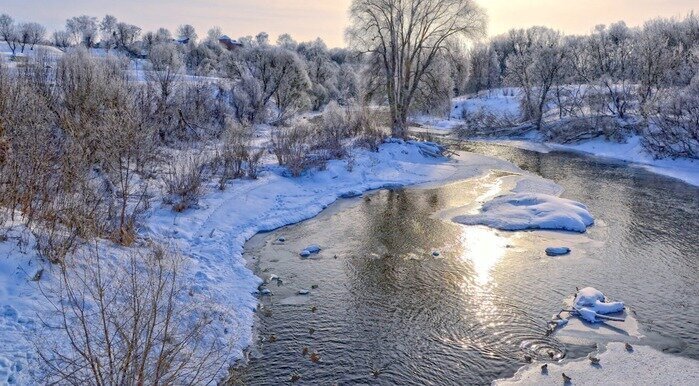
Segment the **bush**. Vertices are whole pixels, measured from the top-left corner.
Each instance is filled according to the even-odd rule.
[[[202,193],[204,175],[205,163],[201,156],[194,155],[187,155],[169,164],[169,170],[165,176],[165,180],[167,191],[167,196],[165,202],[172,205],[174,211],[181,212],[197,205]]]
[[[275,128],[272,134],[272,149],[280,165],[286,166],[294,177],[299,176],[302,172],[315,163],[312,156],[311,151],[314,147],[314,140],[318,130],[314,125],[308,122],[299,122],[291,126],[281,127]]]
[[[685,89],[678,92],[672,92],[661,101],[656,114],[649,119],[650,123],[644,134],[644,146],[659,157],[675,157],[699,158],[699,77],[695,82]]]
[[[96,247],[83,251],[63,265],[58,278],[41,290],[53,307],[52,311],[58,324],[50,333],[39,333],[35,341],[43,372],[51,384],[125,385],[138,384],[175,384],[192,385],[213,383],[220,374],[227,359],[227,342],[211,338],[212,319],[205,300],[193,296],[187,291],[182,258],[156,245],[152,250],[131,252],[115,259],[105,259]]]
[[[219,161],[222,167],[221,177],[219,183],[222,190],[227,182],[232,179],[240,178],[246,175],[250,178],[254,179],[258,178],[260,160],[264,154],[265,149],[254,149],[252,144],[253,132],[251,127],[242,125],[233,121],[228,121],[224,132],[222,148],[219,154]]]

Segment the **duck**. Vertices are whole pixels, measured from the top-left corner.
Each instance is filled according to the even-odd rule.
[[[543,364],[541,367],[541,372],[542,374],[546,374],[548,371],[548,364]]]
[[[572,378],[568,376],[564,373],[562,373],[562,377],[564,381],[565,384],[570,383],[570,382],[572,379]]]
[[[633,350],[633,346],[627,342],[626,344],[625,342],[625,348],[628,352],[632,352]]]
[[[591,354],[588,357],[592,365],[598,365],[600,363],[600,359]]]

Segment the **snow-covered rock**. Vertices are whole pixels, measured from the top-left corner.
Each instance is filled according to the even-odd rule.
[[[318,253],[321,251],[321,247],[315,244],[311,245],[309,245],[309,246],[305,248],[305,250],[310,252],[311,253]]]
[[[455,217],[453,221],[466,225],[484,225],[503,230],[545,229],[583,232],[594,223],[594,219],[585,205],[578,202],[545,194],[529,193],[517,193],[498,197],[483,205],[479,214],[473,215],[464,215]]]
[[[569,254],[571,251],[571,249],[567,247],[547,247],[545,251],[548,256],[560,256]]]
[[[587,287],[579,290],[573,302],[573,306],[579,317],[591,323],[602,322],[600,315],[604,315],[622,312],[625,306],[623,302],[605,302],[605,297],[602,292],[592,287]]]

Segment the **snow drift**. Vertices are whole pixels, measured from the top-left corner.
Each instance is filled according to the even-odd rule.
[[[453,221],[465,225],[485,225],[493,228],[512,231],[530,229],[564,230],[584,233],[589,226],[594,223],[594,219],[585,205],[578,202],[545,194],[535,193],[517,193],[498,197],[483,205],[481,213],[473,215],[464,215],[455,217]]]

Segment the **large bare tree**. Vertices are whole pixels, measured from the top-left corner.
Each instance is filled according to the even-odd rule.
[[[446,47],[449,41],[460,37],[473,38],[483,34],[486,26],[486,14],[471,0],[353,0],[350,10],[351,25],[347,31],[347,37],[351,45],[362,52],[370,54],[378,60],[385,83],[386,97],[390,108],[392,123],[392,135],[405,138],[407,117],[415,96],[431,66]]]

